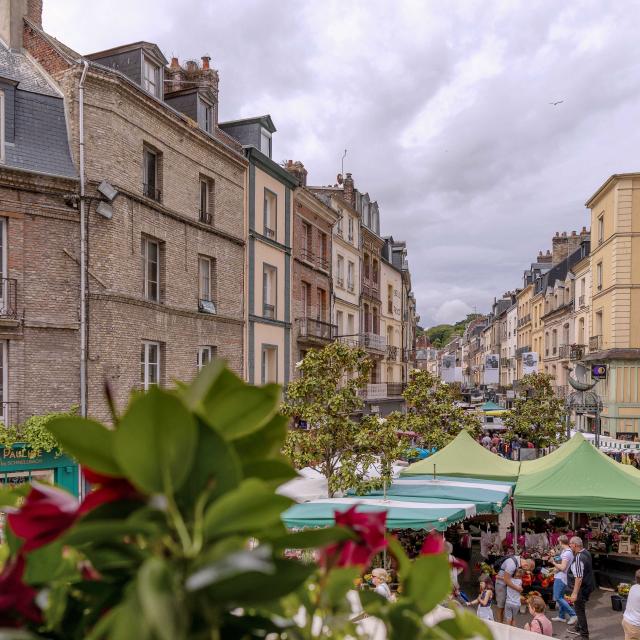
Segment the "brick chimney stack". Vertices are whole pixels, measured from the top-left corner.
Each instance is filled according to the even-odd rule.
[[[26,17],[32,22],[39,28],[42,29],[43,0],[27,0],[27,12]]]
[[[571,234],[556,232],[556,234],[552,240],[552,264],[555,265],[565,259],[579,248],[581,241],[585,239],[585,237],[582,232],[579,235],[576,231],[572,231]]]
[[[169,66],[165,68],[165,95],[170,95],[171,93],[183,90],[196,88],[203,91],[203,96],[207,98],[217,105],[218,101],[219,79],[219,75],[217,70],[211,68],[210,63],[211,58],[207,54],[201,57],[202,66],[200,66],[196,60],[188,60],[182,66],[177,57],[173,57]],[[217,108],[214,111],[217,117]]]
[[[287,160],[284,167],[288,172],[297,178],[301,186],[307,186],[307,177],[308,173],[306,169],[301,161],[297,161]]]
[[[356,202],[354,185],[354,181],[351,173],[346,173],[343,183],[343,197],[346,202],[348,202],[355,210]]]

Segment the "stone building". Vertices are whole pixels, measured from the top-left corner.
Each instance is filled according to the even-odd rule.
[[[257,117],[221,123],[223,130],[242,144],[249,164],[248,191],[247,197],[248,209],[247,283],[246,287],[247,299],[247,378],[250,383],[259,384],[270,382],[287,385],[291,377],[292,330],[291,285],[293,201],[293,192],[299,180],[272,159],[272,138],[276,130],[270,115]]]
[[[335,339],[338,333],[337,326],[332,318],[332,239],[333,229],[339,218],[338,212],[306,188],[307,172],[302,163],[289,160],[284,168],[295,177],[300,185],[294,192],[292,257],[293,255],[292,286],[293,338],[296,344],[292,349],[292,377],[295,376],[295,362],[302,360],[309,348],[321,348]]]
[[[87,303],[86,410],[92,417],[109,418],[102,387],[109,382],[119,407],[126,403],[131,389],[168,384],[175,379],[188,379],[213,357],[222,356],[239,375],[243,372],[244,187],[247,164],[240,144],[220,130],[217,123],[218,75],[205,56],[200,64],[191,60],[183,66],[174,58],[169,66],[158,46],[142,41],[82,57],[44,32],[39,14],[25,20],[25,47],[55,80],[66,98],[72,151],[78,165],[81,141],[80,104],[82,90],[84,142],[84,198],[87,220]]]

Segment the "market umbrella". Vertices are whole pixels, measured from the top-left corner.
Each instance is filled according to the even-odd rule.
[[[387,511],[387,529],[435,529],[445,531],[450,525],[461,521],[476,514],[475,504],[467,503],[455,503],[443,501],[428,501],[418,498],[408,498],[388,500],[365,497],[349,497],[313,501],[294,505],[283,513],[282,520],[288,528],[324,527],[333,525],[335,512],[344,511],[356,504],[359,511],[370,512]]]

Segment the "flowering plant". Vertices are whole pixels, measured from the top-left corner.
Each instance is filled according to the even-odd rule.
[[[113,428],[75,416],[60,417],[47,425],[64,450],[78,459],[94,489],[80,503],[60,489],[37,483],[13,491],[0,489],[0,502],[8,513],[6,533],[10,553],[0,574],[0,638],[34,640],[208,640],[222,638],[268,638],[369,637],[365,622],[375,620],[390,638],[492,638],[482,621],[460,610],[435,628],[426,626],[422,618],[447,597],[451,589],[448,562],[439,540],[431,536],[420,557],[411,563],[396,540],[386,534],[385,514],[359,513],[356,508],[336,515],[336,525],[325,529],[287,532],[280,517],[292,502],[274,490],[296,474],[281,452],[287,430],[287,419],[278,414],[280,388],[274,385],[250,387],[216,362],[202,370],[194,382],[171,391],[156,388],[135,396],[122,416],[113,411]],[[395,557],[403,596],[391,603],[374,592],[352,590],[374,555],[384,548]],[[285,556],[288,549],[317,550],[318,563],[306,563]],[[357,622],[352,595],[368,618]]]

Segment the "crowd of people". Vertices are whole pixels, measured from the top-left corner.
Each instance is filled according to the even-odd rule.
[[[525,448],[535,448],[534,444],[521,438],[516,438],[508,440],[500,436],[498,432],[487,432],[477,440],[483,447],[500,456],[508,459],[519,460],[519,450]]]

